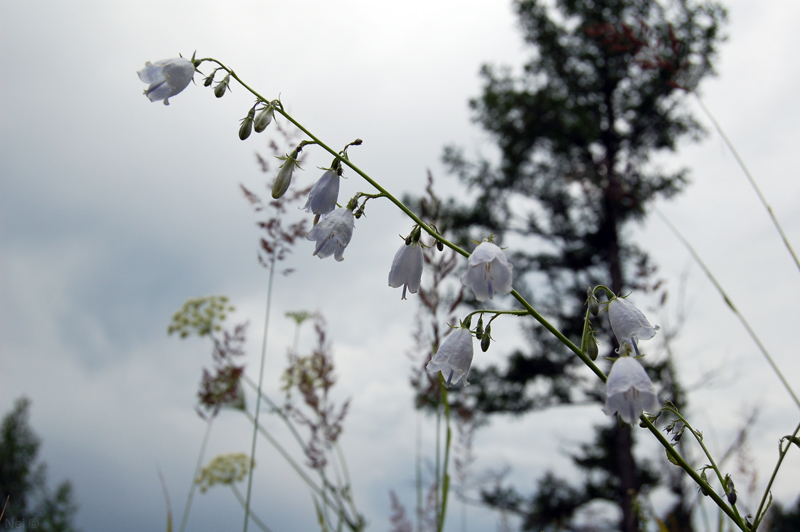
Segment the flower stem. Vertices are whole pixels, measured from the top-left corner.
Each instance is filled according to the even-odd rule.
[[[718,133],[734,156],[740,167],[743,171],[773,223],[783,241],[783,242],[794,261],[799,271],[800,269],[800,261],[794,251],[772,210],[745,164],[735,148],[714,117],[706,107],[696,92],[693,92],[702,110],[710,120]]]
[[[193,497],[196,487],[195,479],[199,476],[202,468],[205,452],[209,438],[213,421],[216,414],[215,413],[209,416],[205,433],[198,458],[194,476],[193,476],[187,500],[180,527],[178,532],[184,532],[188,522],[188,518],[193,499]]]
[[[260,398],[263,382],[263,377],[268,335],[270,311],[276,257],[272,255],[270,264],[264,330],[257,392]],[[255,463],[255,454],[258,430],[259,424],[258,423],[261,401],[257,399],[256,403],[254,421],[254,429],[251,448],[250,461],[246,499],[243,532],[247,532],[249,518],[252,487],[253,470]]]
[[[439,372],[439,379],[442,397],[442,403],[445,415],[445,423],[446,431],[444,459],[442,475],[441,492],[441,509],[439,513],[439,520],[437,524],[437,532],[442,532],[444,527],[449,489],[450,479],[448,472],[448,465],[452,434],[450,423],[450,408],[447,388],[445,384],[444,376]]]
[[[768,508],[765,508],[768,496],[770,496],[771,487],[775,479],[787,452],[792,443],[786,439],[785,443],[785,447],[783,447],[784,441],[782,440],[779,444],[779,458],[773,471],[769,481],[766,487],[758,509],[755,515],[755,521],[751,530],[755,531],[763,518],[762,511],[765,513]],[[798,424],[791,437],[797,437],[798,433],[800,433],[800,424]]]
[[[780,380],[784,387],[790,395],[798,407],[800,407],[800,400],[774,361],[769,353],[747,321],[734,305],[732,301],[719,283],[691,245],[678,230],[661,212],[656,209],[655,211],[664,222],[684,245],[715,287],[723,298],[725,302],[732,311],[738,318]]]
[[[679,466],[700,486],[705,489],[708,494],[721,510],[744,532],[751,532],[747,526],[738,515],[738,512],[734,512],[716,492],[710,487],[672,446],[668,440],[663,436],[658,428],[643,414],[640,419],[642,423],[656,438],[673,458],[677,461]]]
[[[712,455],[704,444],[702,436],[700,435],[680,413],[677,409],[669,406],[664,408],[678,417],[685,426],[692,434],[695,439],[701,447],[705,455],[708,459],[720,483],[721,488],[725,491],[726,482],[723,480],[723,476]],[[732,508],[739,521],[741,521],[741,517],[735,504],[733,504]],[[708,490],[711,488],[705,488]]]

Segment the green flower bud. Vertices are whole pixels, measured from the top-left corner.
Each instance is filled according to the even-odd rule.
[[[482,315],[479,319],[476,329],[476,338],[480,340],[482,339],[484,333]]]
[[[272,192],[272,198],[277,199],[284,195],[291,183],[293,171],[297,165],[297,161],[296,158],[299,150],[295,149],[292,153],[283,158],[285,162],[281,166],[274,182]]]
[[[589,310],[594,317],[598,316],[600,309],[599,302],[595,296],[593,290],[587,286],[587,291],[588,295],[587,299],[587,303]]]
[[[205,78],[203,85],[208,88],[213,82],[216,71],[214,71],[214,72]]]
[[[438,240],[437,241],[436,246],[439,252],[443,251],[444,247],[444,243]]]
[[[735,490],[733,481],[730,475],[726,475],[725,480],[727,481],[725,491],[726,489],[726,496],[728,500],[731,505],[735,505],[737,497]]]
[[[239,138],[242,140],[246,140],[250,135],[252,131],[253,125],[253,121],[255,113],[255,108],[252,108],[247,115],[242,121],[239,132]]]
[[[487,326],[482,339],[481,340],[481,348],[483,352],[487,352],[490,345],[491,337],[490,338],[491,329],[491,325]]]
[[[598,348],[598,344],[593,335],[590,334],[589,340],[586,347],[586,353],[593,362],[597,359],[599,352]]]
[[[708,479],[704,468],[701,472],[700,476],[703,481],[707,483]],[[702,486],[700,488],[701,493],[705,496],[709,496],[709,492]]]
[[[273,117],[274,111],[274,107],[270,104],[265,107],[260,111],[255,119],[254,129],[258,133],[263,132],[271,122]]]
[[[221,98],[225,93],[228,87],[230,79],[230,74],[227,74],[219,84],[214,88],[214,93],[217,98]]]

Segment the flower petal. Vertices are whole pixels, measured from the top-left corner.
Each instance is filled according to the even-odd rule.
[[[472,289],[478,302],[488,299],[492,299],[494,294],[506,294],[512,292],[511,279],[512,267],[501,248],[490,242],[483,242],[478,245],[469,258],[468,263],[468,270],[461,277],[462,284]]]
[[[441,372],[448,386],[456,384],[462,379],[464,387],[469,385],[467,378],[473,357],[473,344],[472,335],[467,328],[459,328],[450,333],[439,348],[436,354],[426,366],[426,370],[431,373]]]
[[[322,259],[333,255],[337,261],[343,261],[343,251],[349,243],[353,234],[354,222],[354,217],[353,212],[345,208],[338,208],[330,214],[323,216],[307,235],[307,239],[311,241],[316,241],[316,246],[313,254]]]
[[[644,411],[656,413],[661,407],[656,391],[650,379],[642,365],[636,359],[629,357],[620,357],[614,363],[608,376],[606,387],[606,401],[602,411],[608,415],[618,414],[623,421],[630,424],[640,417]]]
[[[418,243],[412,243],[408,245],[404,243],[395,255],[388,278],[388,283],[390,287],[397,287],[404,286],[404,295],[406,287],[412,293],[416,293],[420,286],[423,267],[423,253],[422,246]]]
[[[642,340],[648,340],[654,337],[659,327],[651,325],[642,312],[624,298],[613,298],[608,305],[608,313],[611,326],[620,345],[624,342],[631,344],[631,340],[635,341]]]
[[[325,171],[312,188],[310,192],[306,203],[303,209],[307,212],[322,215],[332,212],[336,207],[336,202],[338,197],[340,178],[336,171],[330,169]]]

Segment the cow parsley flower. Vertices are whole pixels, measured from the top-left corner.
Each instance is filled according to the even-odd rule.
[[[334,255],[337,261],[343,261],[343,252],[350,241],[353,233],[354,225],[354,216],[352,210],[345,208],[339,208],[328,214],[323,216],[307,235],[307,239],[311,241],[316,241],[316,247],[313,254],[322,259]]]
[[[501,248],[491,242],[485,241],[476,247],[468,260],[468,270],[461,277],[462,284],[472,289],[478,302],[492,299],[494,294],[506,294],[511,292],[511,275],[512,267]]]
[[[426,370],[431,373],[441,372],[448,386],[456,384],[462,379],[463,386],[469,385],[467,377],[473,357],[473,346],[472,335],[468,328],[462,327],[452,331],[439,348],[436,354],[426,366]]]
[[[407,288],[411,293],[416,293],[420,286],[423,267],[423,252],[422,245],[418,242],[413,242],[407,245],[404,243],[397,252],[394,258],[388,278],[388,283],[390,287],[395,287],[403,286],[403,290],[401,299],[405,300]]]
[[[620,354],[624,351],[623,346],[625,343],[639,355],[640,354],[637,345],[639,340],[648,340],[654,337],[659,328],[658,325],[652,326],[648,321],[642,312],[625,299],[621,298],[614,298],[609,303],[607,308],[612,329],[621,348],[616,351]]]
[[[150,84],[144,92],[151,102],[163,100],[164,105],[169,105],[168,99],[184,90],[192,80],[195,70],[194,64],[188,59],[179,57],[174,59],[161,60],[154,63],[146,62],[145,68],[137,72],[141,81]]]
[[[338,197],[340,178],[337,171],[332,169],[327,169],[323,174],[321,178],[315,183],[310,192],[306,203],[303,209],[307,212],[319,215],[323,215],[329,213],[335,209]]]
[[[615,361],[610,371],[606,385],[606,401],[603,410],[607,415],[617,414],[624,422],[629,424],[640,417],[644,411],[654,413],[660,410],[661,404],[651,380],[643,367],[635,358],[624,356]]]

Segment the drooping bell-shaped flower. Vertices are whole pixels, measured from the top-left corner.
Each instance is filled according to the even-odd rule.
[[[651,380],[643,367],[635,358],[624,356],[616,360],[612,366],[606,385],[606,401],[603,410],[607,415],[617,414],[624,422],[629,424],[640,417],[643,412],[655,413],[660,410],[661,404]]]
[[[164,105],[169,105],[168,99],[184,90],[192,80],[195,70],[194,64],[188,59],[179,57],[174,59],[161,60],[154,63],[146,62],[145,68],[137,72],[141,81],[150,84],[144,92],[151,102],[163,100]]]
[[[401,299],[405,300],[407,288],[411,293],[416,293],[420,286],[423,267],[423,252],[422,245],[418,242],[412,242],[408,244],[403,243],[394,258],[388,278],[388,283],[390,287],[395,287],[403,286],[403,290]]]
[[[469,385],[467,378],[473,357],[473,344],[472,335],[468,328],[462,327],[452,331],[439,348],[436,354],[426,366],[426,370],[430,373],[441,372],[448,386],[456,384],[462,379],[463,386]]]
[[[323,174],[321,178],[315,183],[310,192],[306,203],[303,209],[307,212],[318,215],[322,215],[332,212],[336,207],[336,202],[338,198],[340,178],[337,171],[332,169],[328,169]]]
[[[491,242],[485,241],[476,247],[468,260],[468,270],[461,277],[462,284],[472,289],[478,302],[493,298],[493,294],[506,294],[511,292],[511,277],[512,267],[501,248]]]
[[[648,340],[654,337],[659,327],[651,325],[642,312],[625,299],[621,298],[614,298],[609,303],[607,308],[612,329],[621,348],[626,344],[632,348],[639,356],[638,345],[638,340]],[[625,349],[620,349],[617,353],[621,354]]]
[[[316,241],[316,246],[313,254],[322,259],[333,255],[338,262],[343,260],[343,252],[350,241],[353,233],[354,225],[354,216],[352,211],[347,208],[339,208],[328,214],[323,216],[307,235],[307,239],[311,241]]]

